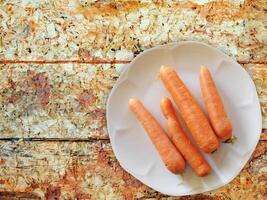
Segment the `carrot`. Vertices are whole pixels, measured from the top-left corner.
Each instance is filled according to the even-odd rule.
[[[203,151],[207,153],[211,153],[218,149],[220,145],[219,141],[212,129],[210,125],[208,120],[195,99],[182,81],[177,74],[173,68],[165,66],[162,66],[160,70],[160,77],[163,82],[165,86],[171,94],[182,116],[194,139],[199,146]]]
[[[225,140],[229,139],[232,135],[232,126],[230,121],[225,111],[224,106],[218,91],[211,75],[207,67],[202,66],[200,70],[200,81],[201,91],[208,113],[209,118],[212,126],[217,136]]]
[[[184,170],[185,166],[185,162],[183,158],[179,152],[175,147],[173,143],[172,143],[163,129],[160,125],[152,115],[145,107],[139,99],[131,99],[130,98],[129,103],[130,108],[137,118],[141,123],[160,155],[161,159],[162,159],[166,166],[171,172],[175,174],[180,173]]]
[[[187,136],[182,127],[176,114],[173,106],[169,98],[167,97],[166,97],[161,100],[160,105],[163,114],[167,120],[167,128],[169,136],[169,137],[183,156],[193,169],[199,176],[204,176],[210,173],[211,169],[209,165],[200,152],[194,145]]]

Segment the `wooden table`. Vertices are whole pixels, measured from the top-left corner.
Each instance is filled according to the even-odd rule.
[[[125,1],[83,0],[38,1],[32,0],[0,0],[0,134],[0,199],[105,199],[109,200],[130,199],[178,199],[182,200],[205,199],[216,199],[225,200],[233,199],[260,200],[267,199],[267,152],[267,135],[264,129],[255,152],[240,174],[229,184],[217,190],[199,195],[176,198],[163,195],[145,186],[122,169],[113,154],[106,129],[105,105],[109,93],[121,71],[132,58],[144,50],[160,44],[186,40],[201,41],[216,47],[235,59],[249,72],[256,85],[262,109],[263,121],[263,129],[267,127],[267,0],[247,0],[223,1],[195,0],[190,3],[186,0],[176,1]]]

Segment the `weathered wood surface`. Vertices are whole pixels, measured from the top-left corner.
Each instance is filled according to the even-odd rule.
[[[0,199],[148,199],[250,199],[267,199],[266,155],[267,141],[266,133],[261,134],[261,139],[251,159],[237,178],[225,187],[205,194],[179,198],[167,197],[148,188],[121,169],[112,152],[106,131],[105,104],[109,92],[123,68],[135,56],[144,50],[160,44],[185,40],[201,41],[215,46],[238,61],[250,74],[256,86],[261,105],[263,117],[263,128],[267,127],[267,1],[261,0],[210,1],[206,0],[182,1],[128,1],[62,0],[58,1],[12,0],[0,0],[0,168]]]
[[[62,64],[40,65],[32,64],[10,64],[0,65],[0,103],[1,107],[0,120],[1,138],[73,138],[77,139],[92,138],[108,138],[106,130],[105,108],[107,97],[119,74],[116,69],[117,65],[105,64],[99,65],[77,64],[69,64]]]
[[[2,59],[18,59],[22,60],[33,59],[56,59],[109,58],[124,59],[129,60],[136,54],[143,50],[159,44],[184,40],[199,40],[217,46],[228,54],[243,62],[253,61],[260,62],[266,62],[267,41],[266,18],[266,1],[262,0],[256,1],[252,0],[220,1],[210,2],[206,0],[198,1],[207,3],[198,4],[197,0],[191,2],[185,1],[152,1],[148,0],[142,1],[94,1],[72,0],[50,1],[19,0],[7,1],[2,1],[0,9],[1,22],[1,49],[0,53]]]
[[[239,176],[234,179],[231,183],[217,190],[197,196],[178,198],[167,198],[167,196],[161,195],[145,186],[137,180],[128,174],[120,167],[113,154],[108,140],[98,141],[93,140],[88,142],[45,141],[4,141],[0,142],[0,167],[0,191],[12,191],[11,193],[4,192],[0,192],[0,195],[12,196],[19,194],[30,199],[30,197],[34,199],[53,197],[59,196],[62,199],[154,199],[162,198],[169,199],[220,199],[224,200],[229,199],[262,199],[266,198],[266,190],[267,172],[266,168],[267,162],[267,142],[264,138],[259,143],[256,151]]]
[[[1,133],[0,138],[40,138],[85,139],[91,138],[100,139],[107,139],[108,137],[106,129],[105,106],[108,95],[120,72],[121,64],[101,64],[95,65],[66,63],[68,64],[51,64],[47,65],[29,64],[0,64],[0,129]],[[267,108],[267,94],[266,65],[260,64],[243,64],[244,68],[247,69],[256,84],[261,103],[264,123],[266,126]]]

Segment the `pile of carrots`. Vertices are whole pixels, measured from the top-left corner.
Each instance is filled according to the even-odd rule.
[[[191,93],[173,68],[166,66],[162,66],[160,69],[160,78],[171,95],[183,119],[198,147],[205,153],[212,153],[220,147],[220,139],[224,141],[230,139],[232,135],[232,125],[224,109],[224,106],[211,74],[207,67],[201,67],[200,72],[200,86],[203,99],[208,113],[208,118],[204,113]],[[205,176],[211,172],[211,167],[205,159],[198,148],[193,144],[185,132],[176,114],[175,110],[171,101],[168,97],[163,97],[160,103],[160,107],[163,114],[166,119],[167,134],[164,130],[139,99],[129,99],[129,106],[130,108],[142,125],[159,153],[162,160],[170,171],[175,174],[181,173],[185,169],[186,161],[199,176]]]

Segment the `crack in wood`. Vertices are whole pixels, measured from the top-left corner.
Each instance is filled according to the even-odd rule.
[[[0,60],[0,64],[64,64],[68,63],[81,64],[126,64],[131,62],[131,60],[110,60],[103,59],[99,60]],[[259,60],[237,61],[240,64],[267,64],[267,59],[262,59],[264,60]]]
[[[0,141],[20,141],[18,140],[29,142],[47,141],[48,142],[88,142],[93,143],[99,141],[108,142],[111,140],[107,137],[108,138],[98,138],[94,137],[86,138],[33,138],[31,137],[27,138],[11,137],[9,138],[0,138]],[[262,135],[267,133],[267,129],[263,128],[265,129],[262,129]],[[265,137],[261,137],[260,140],[261,141],[266,141]]]
[[[18,140],[29,142],[37,142],[41,141],[54,142],[88,142],[93,143],[99,141],[108,142],[111,140],[108,138],[92,138],[94,137],[88,138],[55,138],[23,138],[12,137],[8,138],[0,138],[0,141],[20,141]]]
[[[68,63],[85,64],[126,64],[132,61],[126,60],[110,60],[102,59],[100,60],[0,60],[0,64],[64,64]]]

